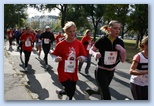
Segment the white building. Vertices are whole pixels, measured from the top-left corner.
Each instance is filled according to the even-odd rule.
[[[39,29],[45,29],[43,28],[47,25],[51,27],[53,26],[51,25],[54,25],[59,22],[59,17],[58,16],[50,15],[36,15],[36,16],[29,18],[28,18],[27,22],[28,20],[28,24],[29,22],[31,27],[32,27],[32,23],[37,22],[38,22],[38,23],[39,27],[38,25]]]

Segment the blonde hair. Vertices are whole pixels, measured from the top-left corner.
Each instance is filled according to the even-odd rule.
[[[74,26],[76,29],[76,26],[74,22],[72,21],[68,21],[63,28],[64,32],[66,32],[66,31],[69,27]]]
[[[109,26],[108,27],[114,26],[112,25],[115,23],[119,23],[119,24],[121,23],[116,20],[113,20],[109,22]]]
[[[85,36],[89,31],[90,33],[90,29],[87,29],[84,33]]]
[[[138,47],[141,52],[144,48],[144,44],[147,45],[148,45],[148,36],[144,37]]]
[[[108,33],[108,25],[105,25],[101,27],[100,30],[104,31],[107,35]]]

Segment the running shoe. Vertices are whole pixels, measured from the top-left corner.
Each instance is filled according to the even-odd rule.
[[[59,99],[62,99],[63,94],[60,92],[63,92],[59,89],[57,89],[56,92],[58,96]]]
[[[25,71],[27,72],[28,71],[28,67],[25,67]]]
[[[88,92],[85,91],[85,100],[90,100],[89,97],[90,96]]]
[[[85,98],[86,100],[90,100],[89,97],[90,96],[95,92],[91,89],[89,88],[88,87],[84,93],[85,93]]]
[[[46,67],[45,65],[46,69],[50,66],[46,65]]]

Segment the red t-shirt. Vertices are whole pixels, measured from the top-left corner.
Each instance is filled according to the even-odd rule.
[[[23,50],[32,51],[32,46],[33,48],[32,41],[34,41],[35,41],[35,37],[34,34],[30,33],[31,34],[25,33],[24,32],[20,38],[20,40],[24,40],[24,42],[22,44],[22,48]],[[31,42],[30,37],[32,40]]]
[[[63,36],[58,34],[55,39],[56,39],[56,44],[64,39],[64,37]]]
[[[82,39],[81,40],[82,44],[83,44],[87,54],[89,54],[89,50],[93,43],[91,40],[91,37],[89,36],[84,35]]]
[[[86,58],[86,53],[83,46],[81,42],[76,39],[74,41],[70,43],[71,42],[68,42],[65,40],[62,41],[57,44],[54,51],[51,54],[62,57],[62,61],[59,62],[58,67],[58,78],[60,82],[61,82],[65,81],[69,79],[73,81],[77,81],[78,80],[77,71],[78,61],[75,59],[79,56],[85,56]],[[68,72],[68,70],[72,70],[71,69],[74,71],[72,72]],[[72,67],[73,67],[75,68],[72,69]],[[74,62],[74,66],[73,64]]]
[[[7,31],[8,39],[9,39],[13,38],[14,34],[13,35],[13,31]]]

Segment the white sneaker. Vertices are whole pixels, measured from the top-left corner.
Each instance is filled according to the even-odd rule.
[[[25,68],[24,70],[20,70],[21,72],[25,72]]]
[[[56,92],[57,94],[59,99],[62,99],[62,96],[64,95],[60,94],[61,90],[59,89],[57,89]]]
[[[129,100],[131,99],[125,98],[125,100]]]

